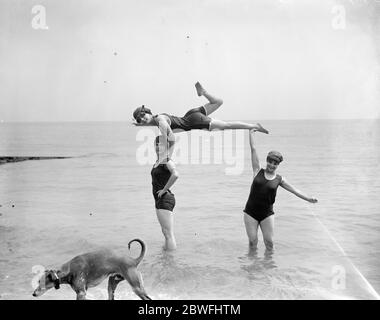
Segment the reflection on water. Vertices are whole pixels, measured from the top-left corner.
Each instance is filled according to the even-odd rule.
[[[169,251],[162,249],[162,251],[157,254],[152,260],[151,265],[154,270],[153,274],[155,275],[152,282],[152,286],[154,287],[171,285],[175,279],[174,275],[178,276],[180,269],[176,262],[175,257],[175,251]]]
[[[258,250],[249,249],[249,253],[242,257],[239,257],[239,261],[241,262],[241,268],[244,272],[248,279],[253,280],[259,279],[264,277],[268,275],[268,271],[277,267],[274,257],[274,251],[272,250],[270,251],[266,250],[263,257],[258,257]]]
[[[316,296],[315,287],[318,283],[318,279],[313,277],[313,270],[299,268],[295,266],[290,268],[279,267],[276,261],[276,256],[274,251],[265,250],[262,258],[256,254],[248,254],[239,258],[241,265],[241,269],[244,275],[251,285],[250,298],[253,299],[310,299]],[[308,278],[310,280],[304,280]]]

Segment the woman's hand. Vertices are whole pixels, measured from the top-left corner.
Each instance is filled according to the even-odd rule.
[[[163,189],[158,191],[157,190],[158,198],[161,198],[167,191]]]
[[[317,203],[318,201],[316,198],[310,197],[307,199],[308,202],[313,203]]]
[[[143,123],[139,123],[134,119],[132,119],[132,124],[136,126],[143,126],[144,124]]]

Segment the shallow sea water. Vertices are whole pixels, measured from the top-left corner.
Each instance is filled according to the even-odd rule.
[[[173,253],[162,251],[163,237],[156,217],[151,193],[150,162],[141,166],[135,152],[144,143],[136,140],[139,129],[125,123],[0,123],[0,154],[6,156],[74,156],[69,159],[30,161],[0,165],[0,299],[32,299],[34,273],[31,268],[40,265],[47,268],[55,268],[79,254],[101,247],[109,247],[127,255],[138,256],[140,249],[136,243],[128,253],[127,243],[134,238],[142,238],[146,244],[148,251],[139,268],[143,276],[146,290],[153,299],[372,299],[376,297],[367,284],[380,291],[380,244],[380,204],[378,200],[380,181],[378,174],[380,154],[380,121],[360,120],[314,121],[262,121],[271,131],[270,135],[257,134],[257,143],[262,165],[269,150],[278,148],[285,156],[278,172],[298,188],[319,198],[319,204],[310,204],[279,188],[275,206],[275,253],[266,257],[260,235],[258,256],[249,256],[242,211],[248,196],[252,177],[247,133],[236,134],[225,140],[223,150],[234,149],[235,160],[243,167],[236,175],[226,174],[226,168],[234,167],[226,157],[219,163],[212,162],[218,148],[211,143],[211,160],[209,164],[203,153],[199,164],[181,162],[179,154],[175,155],[180,178],[172,189],[176,196],[175,229],[178,249]],[[60,290],[51,290],[38,299],[75,299],[75,294],[67,285]],[[116,293],[116,299],[137,299],[127,283],[121,282]],[[90,299],[106,299],[106,281],[87,292]],[[219,133],[199,132],[206,141]],[[189,137],[189,133],[180,133],[176,136],[183,141]]]

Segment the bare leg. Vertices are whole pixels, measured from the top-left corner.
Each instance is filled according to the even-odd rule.
[[[274,230],[274,215],[272,215],[268,217],[261,221],[260,226],[263,236],[264,241],[266,248],[266,254],[268,255],[272,254],[274,245],[273,246]]]
[[[109,276],[108,287],[108,299],[110,300],[114,300],[114,293],[119,282],[123,281],[124,279],[119,275]]]
[[[203,88],[199,82],[198,81],[195,85],[197,92],[198,96],[203,96],[210,102],[204,105],[204,106],[206,113],[207,116],[214,112],[215,111],[223,104],[223,100],[219,98],[217,98],[211,95]]]
[[[72,289],[76,292],[77,297],[75,298],[78,300],[86,300],[86,285],[84,279],[80,276],[75,279],[71,285]]]
[[[257,235],[258,225],[259,225],[258,221],[253,218],[247,214],[245,212],[244,214],[244,221],[249,242],[249,255],[252,256],[256,255],[257,251],[257,247],[258,239]]]
[[[124,278],[128,281],[136,295],[137,295],[143,300],[151,300],[151,299],[147,294],[145,291],[143,284],[143,280],[140,272],[135,268],[128,268],[123,271],[123,274]]]
[[[165,249],[168,250],[175,250],[176,248],[176,242],[174,234],[174,223],[173,212],[172,212],[168,210],[160,209],[156,209],[156,211],[157,217],[161,226],[162,231],[165,238]]]
[[[76,289],[76,293],[77,295],[76,300],[86,300],[86,293],[85,289],[78,289],[77,291]]]
[[[255,124],[251,124],[237,121],[229,122],[221,121],[223,120],[212,119],[210,125],[210,131],[217,130],[239,129],[245,129],[252,130],[268,134],[270,132],[269,131],[262,127],[259,123]]]

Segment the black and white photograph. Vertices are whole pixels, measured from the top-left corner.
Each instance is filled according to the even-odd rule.
[[[133,300],[176,301],[231,301],[231,305],[208,304],[207,309],[188,309],[189,314],[239,314],[239,300],[380,300],[380,0],[36,0],[0,0],[0,300]],[[142,302],[137,315],[160,315],[169,318],[178,310],[152,308],[150,302]]]

